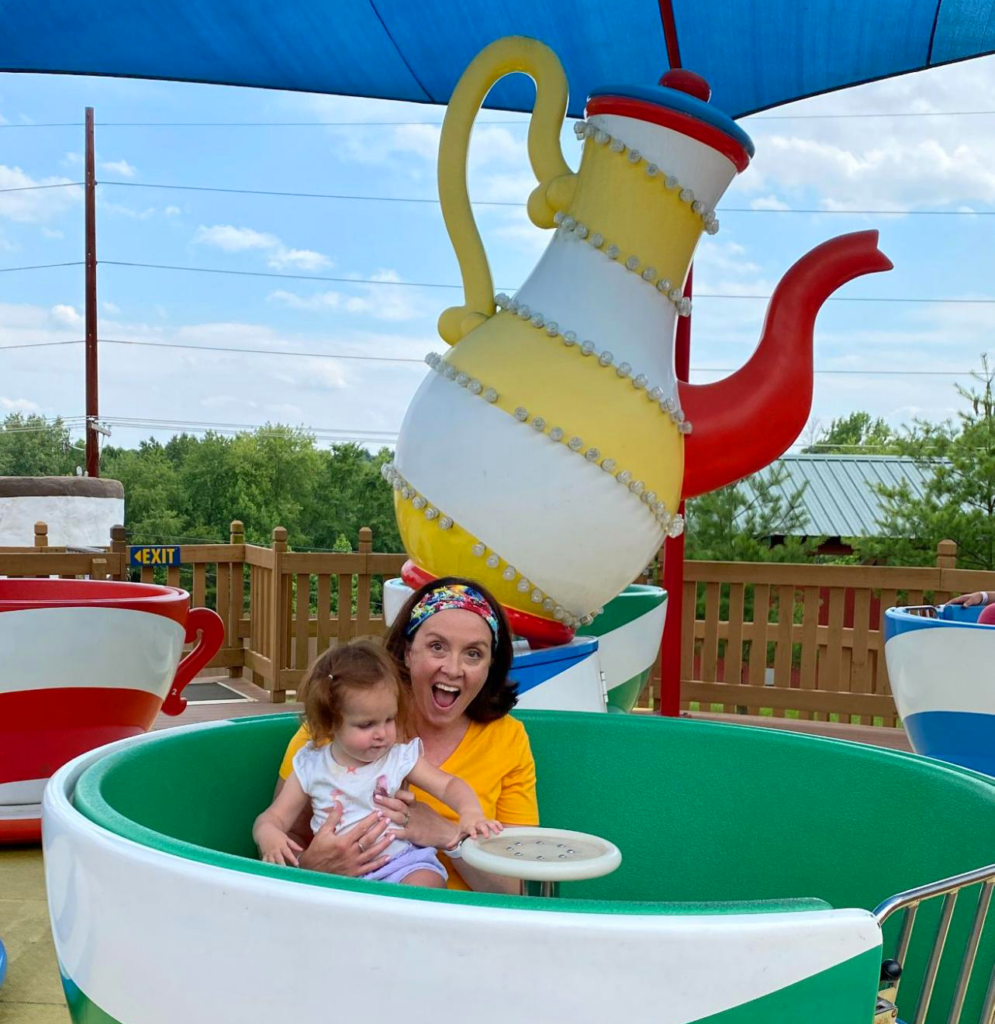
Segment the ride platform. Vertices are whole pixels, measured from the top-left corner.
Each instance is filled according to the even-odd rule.
[[[40,846],[0,848],[0,932],[9,956],[7,978],[0,990],[0,1019],[5,1024],[70,1024],[50,929]],[[199,702],[197,691],[190,693],[191,702],[180,718],[159,715],[152,729],[157,730],[255,715],[282,714],[302,709],[296,703],[270,704],[264,691],[245,680],[227,679],[200,680],[190,686],[223,686],[233,692],[229,698],[216,689],[208,693],[214,700]],[[817,734],[899,749],[910,749],[901,730],[828,723],[693,712],[690,717],[703,720],[728,721],[760,727]]]

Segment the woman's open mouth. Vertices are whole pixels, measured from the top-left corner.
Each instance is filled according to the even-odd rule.
[[[447,684],[437,683],[432,685],[432,694],[434,703],[441,709],[448,709],[455,703],[461,692],[460,688]]]

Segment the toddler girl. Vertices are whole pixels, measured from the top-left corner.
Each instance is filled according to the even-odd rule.
[[[392,796],[405,780],[431,794],[459,814],[459,826],[464,836],[498,834],[502,824],[485,818],[478,798],[467,783],[429,763],[423,755],[421,741],[398,742],[399,725],[404,733],[404,716],[398,712],[403,690],[392,658],[380,646],[368,641],[356,641],[328,650],[312,665],[300,690],[311,740],[293,757],[294,770],[272,805],[257,818],[252,833],[264,862],[296,865],[299,848],[287,834],[309,801],[312,809],[311,829],[316,834],[336,801],[344,809],[338,828],[346,829],[375,810],[374,793]],[[363,877],[425,887],[442,888],[448,876],[434,849],[417,847],[405,840],[395,839],[384,853],[391,858],[385,866]]]

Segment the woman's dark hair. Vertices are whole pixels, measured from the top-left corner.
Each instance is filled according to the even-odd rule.
[[[410,687],[411,682],[405,659],[406,651],[411,639],[406,634],[413,607],[427,594],[440,587],[462,585],[473,587],[490,606],[498,625],[497,637],[492,639],[491,655],[492,659],[488,674],[482,689],[467,708],[466,714],[474,722],[487,723],[504,717],[517,704],[517,684],[508,679],[513,657],[512,636],[502,608],[490,592],[478,582],[463,577],[447,576],[424,584],[412,593],[398,614],[385,639],[385,648],[396,661],[404,684]]]

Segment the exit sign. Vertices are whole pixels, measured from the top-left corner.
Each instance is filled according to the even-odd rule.
[[[134,566],[174,566],[180,564],[180,546],[173,546],[156,545],[152,546],[130,546],[130,564]]]

